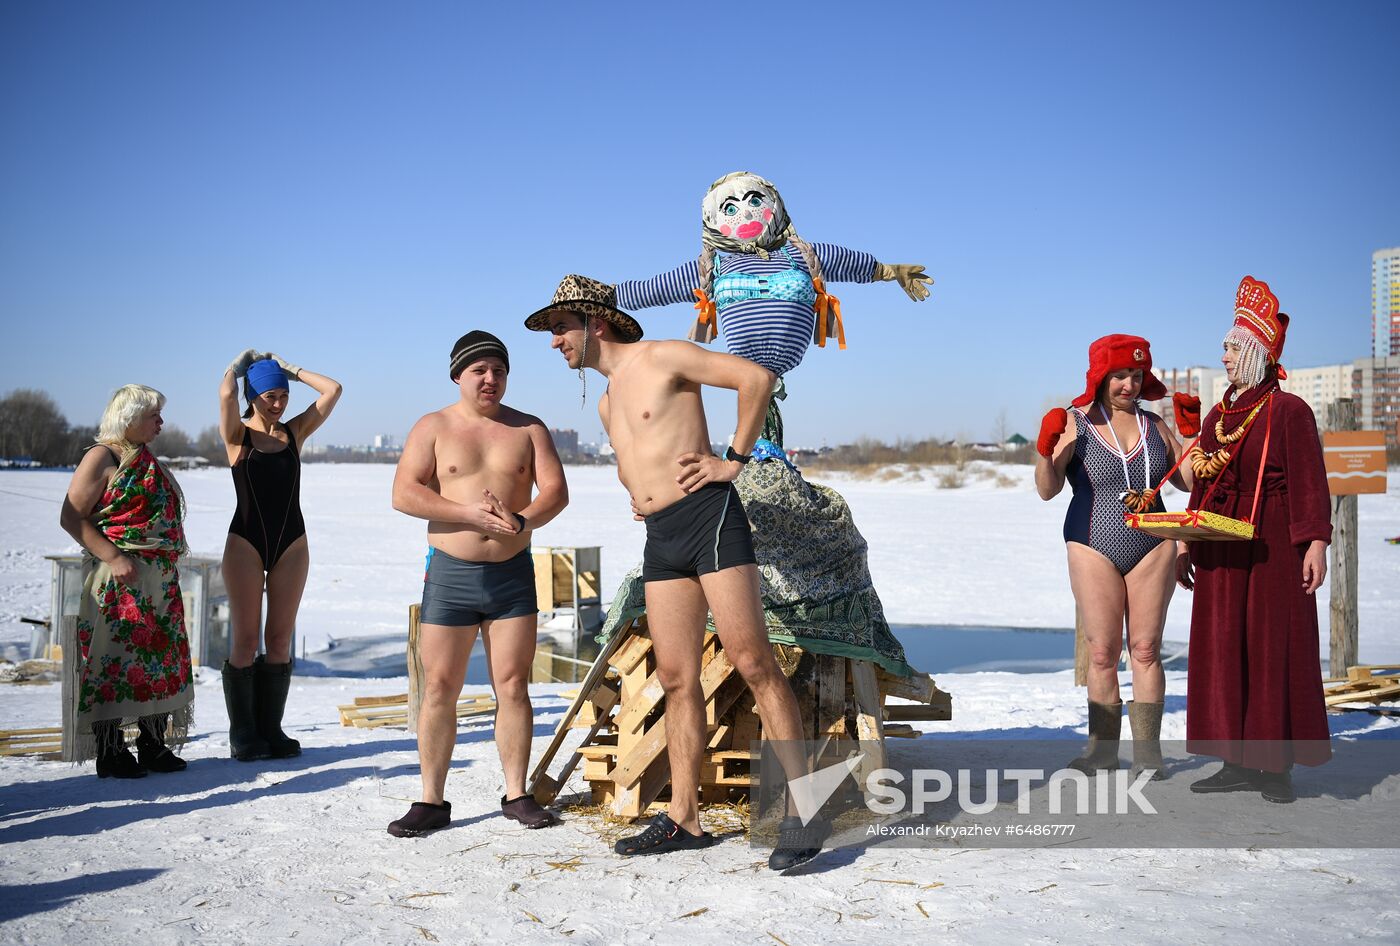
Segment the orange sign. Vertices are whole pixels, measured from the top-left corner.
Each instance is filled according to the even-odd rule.
[[[1387,487],[1385,435],[1383,431],[1336,431],[1323,433],[1324,456],[1330,494],[1347,495],[1369,493],[1385,493]]]

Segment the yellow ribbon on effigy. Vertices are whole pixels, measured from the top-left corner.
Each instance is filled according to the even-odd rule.
[[[715,303],[709,299],[704,289],[697,288],[692,291],[698,300],[694,306],[699,314],[688,336],[690,340],[705,344],[713,340],[717,334],[717,311]]]
[[[837,297],[826,292],[823,280],[819,278],[813,280],[813,285],[817,295],[814,305],[817,317],[817,321],[814,340],[819,347],[824,347],[827,337],[837,336],[839,349],[843,351],[847,348],[840,306],[840,301]],[[828,311],[832,320],[830,328],[828,324]]]

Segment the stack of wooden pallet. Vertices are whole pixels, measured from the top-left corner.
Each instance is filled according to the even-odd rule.
[[[387,726],[409,728],[409,695],[405,694],[373,697],[355,697],[352,704],[338,706],[341,725],[359,728],[378,728]],[[458,719],[493,714],[496,708],[496,703],[489,693],[464,695],[459,700],[456,713]]]
[[[615,635],[589,675],[532,776],[531,789],[542,804],[552,800],[580,760],[595,803],[606,804],[614,817],[633,820],[669,801],[669,767],[666,756],[667,726],[663,692],[644,618]],[[811,653],[798,647],[775,645],[780,666],[790,679],[802,713],[804,737],[819,744],[817,764],[843,757],[857,745],[863,754],[856,778],[884,765],[885,737],[916,735],[910,721],[951,719],[951,700],[925,673],[906,678],[887,673],[867,661]],[[708,738],[701,768],[701,802],[724,802],[746,797],[754,780],[752,770],[762,729],[752,696],[726,656],[716,635],[707,635],[702,653],[701,678]],[[587,729],[586,738],[558,776],[549,776],[547,769],[570,728]],[[888,703],[889,697],[912,702]]]
[[[1349,667],[1346,677],[1324,679],[1325,701],[1328,707],[1348,708],[1344,704],[1361,703],[1377,704],[1383,702],[1400,701],[1400,664],[1359,665]]]
[[[41,728],[6,730],[0,730],[0,756],[33,756],[43,759],[62,759],[62,727]]]

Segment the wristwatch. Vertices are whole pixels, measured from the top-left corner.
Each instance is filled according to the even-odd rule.
[[[724,459],[739,462],[741,465],[749,463],[752,457],[749,453],[742,454],[735,451],[731,444],[726,450]]]

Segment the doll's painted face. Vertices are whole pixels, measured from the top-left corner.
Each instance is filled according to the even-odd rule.
[[[702,203],[702,218],[707,239],[755,245],[770,250],[782,243],[789,223],[781,198],[772,184],[760,177],[747,172],[737,172],[723,178],[712,187]]]
[[[771,198],[756,191],[749,191],[744,194],[724,198],[719,205],[715,228],[725,236],[744,241],[755,241],[762,242],[761,237],[770,226],[775,216],[774,202]]]

